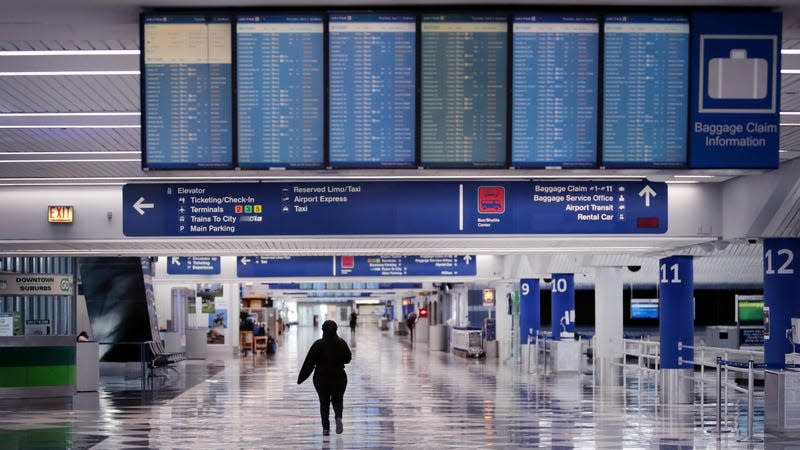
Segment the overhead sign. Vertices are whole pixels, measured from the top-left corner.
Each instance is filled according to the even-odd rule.
[[[73,294],[73,276],[61,274],[46,274],[14,273],[4,272],[0,274],[0,296],[5,295],[50,295],[67,296]]]
[[[220,257],[173,257],[167,257],[167,273],[171,275],[217,275],[221,273]]]
[[[48,206],[48,223],[72,223],[73,221],[74,213],[73,206],[61,205],[63,206]]]
[[[242,278],[263,277],[330,277],[334,275],[333,262],[333,256],[303,256],[291,257],[239,256],[237,260],[237,276]]]
[[[475,255],[430,256],[377,256],[335,256],[263,257],[249,256],[237,257],[237,276],[245,278],[254,277],[312,277],[357,276],[361,277],[382,276],[476,276]]]
[[[357,235],[434,235],[549,234],[658,234],[667,232],[667,188],[665,183],[641,181],[517,181],[496,183],[431,181],[410,182],[244,183],[198,184],[126,184],[123,189],[123,231],[126,236],[161,236],[184,237],[206,236]]]
[[[715,13],[695,13],[692,18],[692,71],[694,79],[691,91],[690,138],[690,168],[777,168],[779,163],[779,144],[780,56],[782,17],[780,13]]]
[[[422,283],[383,283],[371,282],[367,283],[361,282],[353,283],[349,282],[345,283],[340,283],[268,283],[268,289],[283,290],[291,290],[296,289],[300,290],[319,289],[327,289],[329,290],[344,289],[352,290],[357,289],[380,290],[418,289],[422,289]],[[321,284],[325,286],[317,286]]]
[[[475,255],[450,255],[446,256],[344,256],[336,257],[336,276],[475,276],[477,272],[475,259]]]

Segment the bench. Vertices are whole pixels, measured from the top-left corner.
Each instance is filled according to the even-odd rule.
[[[171,365],[187,359],[185,353],[186,352],[168,352],[164,349],[163,342],[159,341],[147,341],[148,348],[150,349],[151,357],[148,361],[147,364],[150,369],[152,375],[155,369],[160,368],[167,368]]]

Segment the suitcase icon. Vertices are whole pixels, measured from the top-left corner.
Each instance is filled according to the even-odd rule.
[[[730,58],[713,58],[709,61],[708,76],[708,95],[713,99],[746,99],[751,100],[762,99],[767,96],[768,78],[769,74],[766,60],[761,58],[748,58],[746,49],[730,49]]]

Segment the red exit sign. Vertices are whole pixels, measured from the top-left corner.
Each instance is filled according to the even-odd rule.
[[[48,222],[53,223],[72,223],[73,221],[74,213],[73,206],[48,206]]]

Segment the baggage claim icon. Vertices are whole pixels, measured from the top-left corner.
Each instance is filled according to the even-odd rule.
[[[777,109],[777,98],[776,94],[778,49],[776,35],[743,35],[739,36],[721,35],[700,35],[700,61],[701,65],[699,99],[699,113],[774,113]]]

